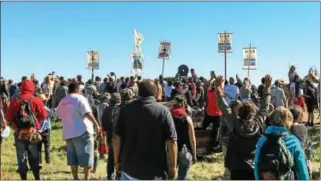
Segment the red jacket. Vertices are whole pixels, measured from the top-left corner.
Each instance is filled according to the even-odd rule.
[[[44,105],[42,101],[39,97],[35,97],[30,100],[30,102],[31,108],[36,118],[36,129],[39,130],[40,128],[40,121],[46,119],[48,115],[45,109]],[[15,119],[16,115],[19,111],[20,107],[20,103],[18,99],[14,97],[11,101],[8,109],[5,116],[6,119],[9,123],[12,122],[15,128]],[[21,85],[20,90],[20,95],[21,99],[26,100],[28,100],[34,93],[34,87],[33,83],[29,80],[24,80]]]
[[[215,90],[214,91],[210,89],[208,89],[207,94],[207,114],[210,116],[221,116],[222,114],[221,110],[219,108],[217,100],[217,96]]]

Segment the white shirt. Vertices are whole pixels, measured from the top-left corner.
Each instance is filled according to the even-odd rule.
[[[61,119],[62,119],[63,125],[63,134],[64,140],[68,140],[69,139],[78,137],[82,135],[86,132],[90,134],[94,134],[94,129],[93,124],[90,120],[85,117],[85,114],[92,112],[91,108],[87,100],[84,96],[77,94],[71,94],[62,99],[58,106],[56,111],[56,115]]]
[[[225,99],[227,103],[228,104],[229,104],[233,101],[236,100],[236,97],[239,93],[239,88],[235,85],[228,85],[224,87],[224,93],[228,95],[225,96]]]

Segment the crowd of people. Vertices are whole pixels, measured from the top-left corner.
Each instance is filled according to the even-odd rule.
[[[98,159],[105,159],[108,153],[106,175],[108,180],[165,179],[187,180],[191,164],[197,162],[197,148],[193,118],[201,111],[205,116],[201,128],[211,131],[211,145],[213,150],[223,150],[225,168],[224,179],[239,180],[273,180],[277,179],[294,180],[307,180],[311,178],[311,144],[306,126],[314,126],[314,111],[319,107],[319,80],[316,70],[311,69],[306,77],[301,78],[296,72],[295,67],[291,66],[289,73],[289,84],[285,85],[283,80],[275,80],[274,84],[270,75],[263,77],[261,83],[257,88],[247,77],[242,81],[237,75],[226,80],[212,72],[210,80],[198,76],[193,68],[190,77],[175,77],[166,79],[161,76],[156,80],[144,79],[140,76],[123,77],[117,78],[113,71],[104,78],[96,77],[84,83],[81,75],[68,79],[50,74],[40,83],[33,73],[32,77],[23,76],[20,83],[16,84],[11,80],[1,80],[1,132],[9,126],[13,130],[19,173],[22,180],[27,180],[27,171],[31,170],[36,180],[40,180],[40,171],[42,167],[42,148],[44,144],[45,162],[50,165],[50,146],[51,118],[56,117],[63,122],[62,133],[66,143],[67,163],[71,168],[73,178],[78,180],[78,169],[83,166],[86,179],[90,179],[91,172],[96,172]],[[304,111],[308,111],[308,120],[303,120]],[[170,102],[172,106],[165,106],[164,102]]]

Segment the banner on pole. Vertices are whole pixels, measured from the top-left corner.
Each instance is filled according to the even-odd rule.
[[[170,42],[162,41],[161,41],[159,45],[158,58],[161,59],[170,59],[171,55],[171,44]]]
[[[99,69],[99,55],[98,51],[87,51],[87,61],[88,69],[100,70]]]
[[[225,52],[225,48],[227,53],[231,53],[232,49],[231,44],[232,46],[232,33],[218,33],[218,51],[219,53],[223,53]]]
[[[249,48],[243,48],[243,56],[244,60],[243,69],[246,70],[250,69],[251,70],[256,70],[257,66],[257,48],[253,47]]]
[[[140,74],[143,73],[143,58],[142,54],[138,53],[131,53],[130,57],[132,62],[132,70],[131,72],[136,74]]]

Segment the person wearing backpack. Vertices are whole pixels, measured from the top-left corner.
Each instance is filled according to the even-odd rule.
[[[41,136],[39,132],[40,128],[40,121],[46,119],[48,114],[42,101],[39,97],[34,97],[34,86],[32,81],[25,79],[21,84],[20,91],[20,95],[12,99],[5,117],[8,123],[12,128],[15,132],[14,137],[16,150],[17,154],[18,168],[21,180],[27,180],[28,165],[27,164],[29,159],[30,170],[32,170],[35,180],[40,180],[39,153],[38,149],[39,147],[39,143],[41,140]]]
[[[114,126],[118,118],[120,108],[121,104],[121,95],[118,93],[111,93],[111,98],[109,102],[109,107],[106,107],[103,113],[102,120],[102,127],[103,129],[106,133],[108,149],[108,154],[107,173],[107,180],[114,180],[115,176],[114,171],[115,173],[114,164],[114,158],[112,142],[112,138],[113,134]]]
[[[257,142],[264,132],[265,127],[264,122],[269,112],[269,106],[271,98],[270,94],[271,84],[271,78],[268,74],[265,78],[264,100],[260,106],[259,111],[253,102],[249,101],[243,102],[242,103],[239,108],[237,117],[235,116],[225,100],[222,85],[224,81],[222,76],[217,77],[215,83],[218,106],[222,112],[222,122],[223,120],[231,133],[228,142],[227,148],[227,152],[225,158],[225,167],[230,170],[230,180],[254,180],[254,169],[253,165],[254,155],[256,148]]]
[[[257,144],[257,148],[255,153],[254,164],[254,172],[256,180],[309,180],[309,174],[307,166],[306,157],[303,149],[299,140],[293,135],[291,135],[288,129],[292,126],[293,122],[293,116],[289,110],[283,107],[277,107],[271,114],[269,118],[269,125],[265,131],[264,136],[260,138]]]

